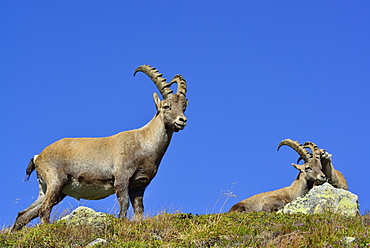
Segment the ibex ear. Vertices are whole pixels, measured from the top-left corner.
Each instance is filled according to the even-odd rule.
[[[303,171],[304,169],[304,165],[300,165],[292,163],[293,167],[300,171]]]
[[[153,93],[153,99],[156,106],[157,111],[160,107],[160,104],[161,100],[157,93]]]

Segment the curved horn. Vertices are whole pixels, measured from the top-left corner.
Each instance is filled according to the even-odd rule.
[[[166,79],[161,76],[164,74],[159,73],[159,71],[155,68],[148,65],[142,65],[138,67],[137,68],[134,73],[134,77],[136,74],[136,73],[140,71],[144,73],[148,76],[149,76],[152,81],[154,82],[161,94],[164,99],[168,97],[168,95],[173,93],[173,90],[170,89],[170,85],[171,86],[173,82],[169,83],[166,83]]]
[[[304,146],[303,146],[296,141],[294,141],[290,139],[286,139],[282,141],[281,141],[279,145],[278,146],[277,150],[279,150],[281,146],[286,145],[294,149],[306,163],[311,156],[311,155],[305,148],[304,150]]]
[[[175,75],[173,79],[172,79],[170,84],[172,85],[173,83],[177,83],[178,87],[176,95],[177,94],[182,94],[185,98],[186,96],[187,89],[186,80],[180,75]]]

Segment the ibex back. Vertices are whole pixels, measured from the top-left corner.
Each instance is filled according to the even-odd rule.
[[[64,138],[48,146],[38,155],[31,159],[26,172],[28,177],[36,168],[40,192],[36,201],[23,211],[19,212],[11,231],[19,230],[30,221],[39,216],[42,223],[49,223],[51,209],[67,195],[71,196],[77,199],[101,199],[115,193],[120,207],[119,218],[125,218],[130,200],[134,210],[135,220],[140,221],[144,210],[143,201],[144,191],[156,174],[160,163],[170,143],[173,133],[182,130],[186,125],[187,119],[184,114],[188,101],[186,97],[186,80],[180,75],[176,75],[169,84],[156,69],[145,64],[137,68],[134,75],[140,71],[148,75],[155,84],[162,95],[163,100],[154,92],[153,97],[157,111],[152,120],[141,128],[133,130],[122,132],[112,136],[100,138]],[[175,83],[179,86],[175,95],[169,87]]]

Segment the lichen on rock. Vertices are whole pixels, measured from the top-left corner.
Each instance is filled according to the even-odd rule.
[[[99,226],[104,225],[109,221],[108,214],[100,212],[97,212],[90,208],[82,206],[80,206],[73,211],[69,214],[61,219],[66,221],[67,225],[70,224],[78,225],[81,224],[88,224],[96,226]]]
[[[296,199],[286,205],[283,209],[278,212],[283,213],[306,213],[304,214],[322,213],[328,211],[341,214],[352,216],[359,214],[358,196],[354,194],[349,191],[341,189],[337,189],[328,183],[313,188],[304,196]]]

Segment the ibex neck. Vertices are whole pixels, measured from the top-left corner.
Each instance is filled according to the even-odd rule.
[[[294,181],[293,182],[290,187],[292,188],[291,195],[292,199],[294,199],[298,197],[301,197],[307,193],[312,188],[313,184],[311,186],[310,183],[305,179],[304,179],[302,175],[299,175],[297,179]],[[303,178],[300,178],[301,177]]]
[[[148,152],[152,152],[158,155],[160,160],[163,156],[167,149],[170,143],[173,133],[173,131],[166,128],[161,115],[156,115],[151,121],[144,126],[138,130],[138,137],[140,141],[142,148]]]

